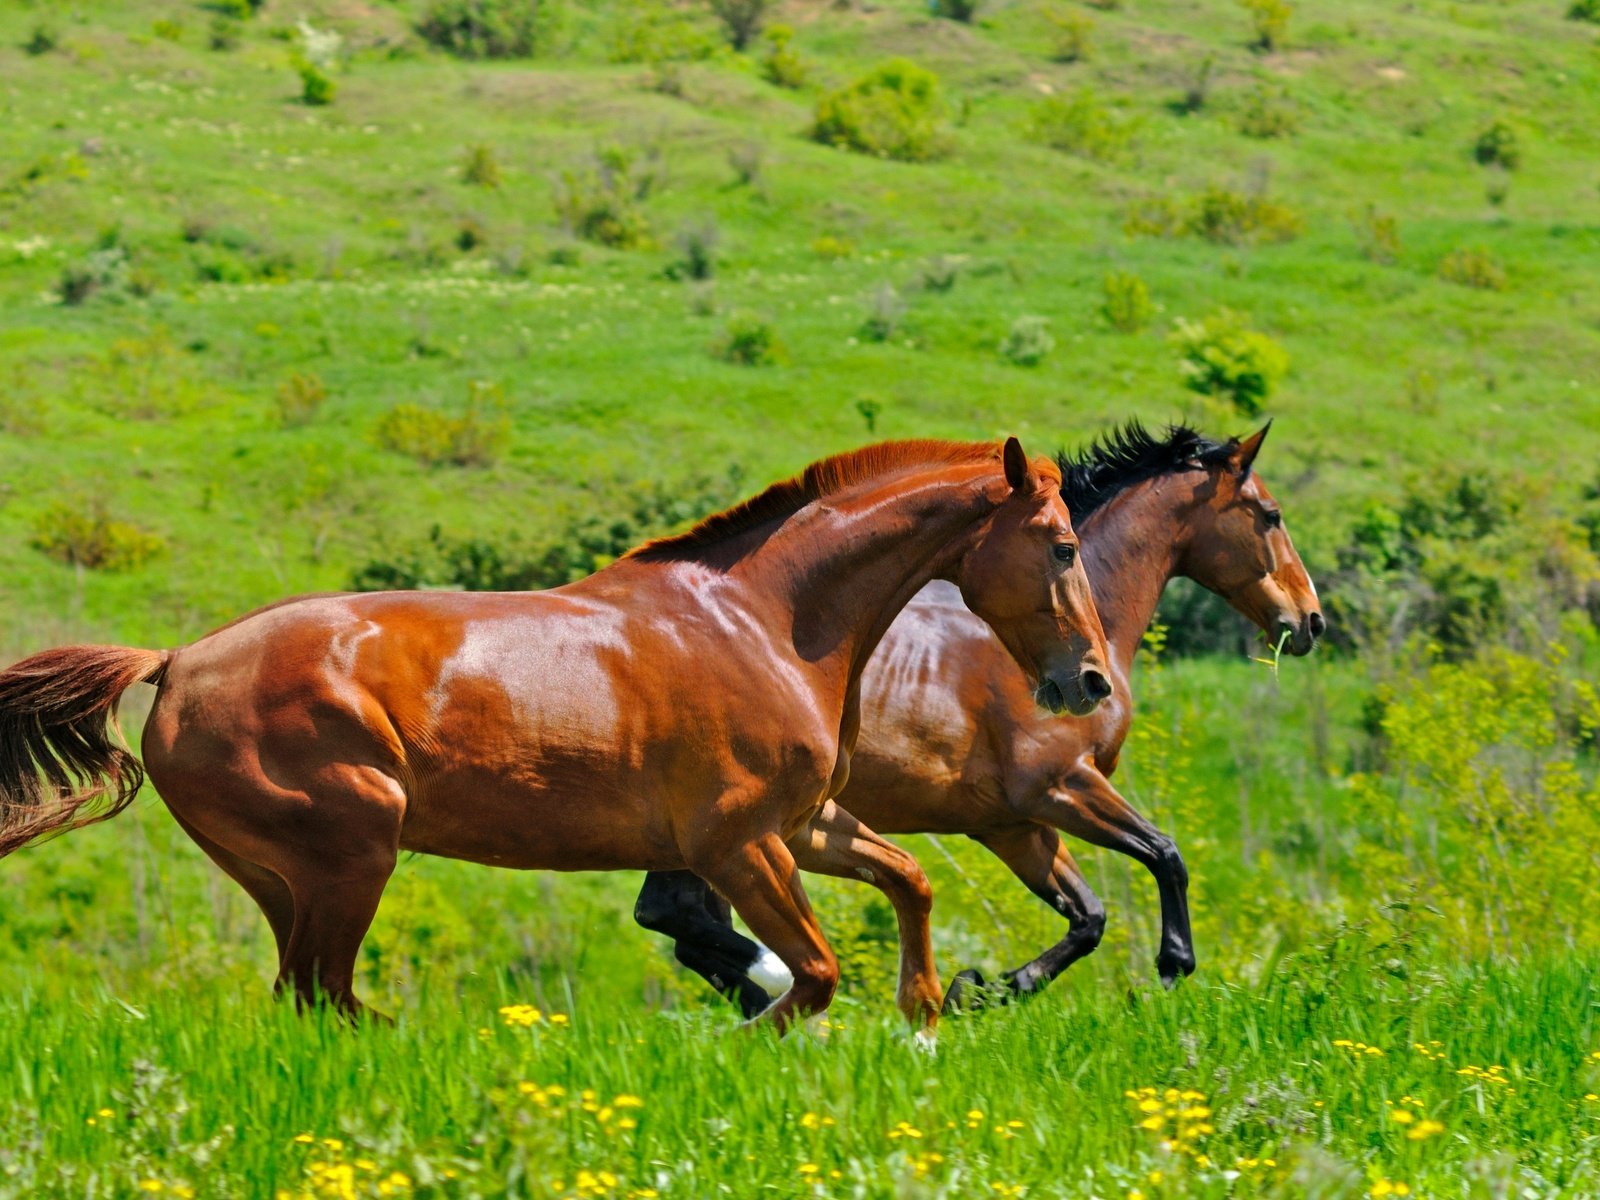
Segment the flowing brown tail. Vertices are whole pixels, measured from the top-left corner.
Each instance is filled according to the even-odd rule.
[[[134,683],[157,679],[168,657],[161,651],[85,644],[43,651],[0,672],[0,857],[47,836],[114,817],[131,802],[145,777],[141,763],[124,745],[114,715],[120,695]]]

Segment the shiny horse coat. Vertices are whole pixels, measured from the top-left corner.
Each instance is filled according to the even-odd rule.
[[[1185,575],[1217,593],[1293,654],[1307,654],[1325,628],[1315,590],[1285,528],[1278,504],[1252,466],[1267,430],[1241,442],[1217,443],[1180,428],[1161,439],[1133,425],[1076,459],[1063,459],[1063,495],[1073,513],[1111,651],[1113,694],[1091,717],[1057,718],[1038,710],[1032,689],[953,587],[930,584],[896,620],[863,677],[862,731],[840,805],[880,833],[945,833],[970,835],[1001,858],[1029,889],[1069,921],[1063,941],[1003,978],[1009,992],[1033,992],[1098,945],[1106,914],[1057,834],[1061,831],[1134,857],[1156,877],[1163,909],[1158,971],[1167,982],[1194,969],[1184,863],[1173,841],[1137,813],[1109,782],[1133,717],[1130,675],[1134,657],[1168,580]],[[648,879],[636,912],[642,923],[678,938],[678,958],[736,996],[747,1011],[760,1011],[767,994],[740,968],[761,950],[727,929],[709,929],[725,913],[700,882],[676,872]],[[954,1006],[971,998],[980,977],[964,971],[947,1001]]]
[[[105,739],[105,720],[122,688],[143,679],[160,686],[142,739],[145,769],[178,822],[262,907],[279,945],[279,987],[356,1012],[353,964],[399,852],[405,850],[521,869],[690,869],[711,882],[782,962],[795,982],[763,1017],[780,1026],[829,1004],[839,973],[795,869],[872,878],[894,904],[902,932],[901,1008],[914,1023],[932,1025],[941,997],[928,931],[929,887],[915,861],[829,802],[845,784],[859,724],[859,675],[894,616],[930,578],[949,579],[986,618],[1036,691],[1067,709],[1088,713],[1110,690],[1106,649],[1054,463],[1029,460],[1014,439],[1001,444],[891,442],[823,461],[684,534],[649,544],[582,581],[544,593],[391,593],[303,598],[261,610],[172,653],[93,646],[47,651],[0,674],[0,853],[88,819],[108,796],[113,813],[137,790],[137,762]]]

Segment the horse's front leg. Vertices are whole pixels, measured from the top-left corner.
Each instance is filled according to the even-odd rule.
[[[1170,987],[1179,975],[1191,975],[1196,965],[1187,901],[1188,871],[1174,842],[1137,812],[1096,768],[1081,763],[1057,785],[1018,807],[1022,814],[1094,844],[1126,854],[1147,867],[1156,881],[1160,897],[1162,918],[1161,946],[1156,960],[1162,983]]]
[[[794,857],[777,832],[768,832],[742,843],[729,844],[722,836],[712,836],[686,854],[690,867],[727,899],[755,936],[778,956],[794,979],[787,991],[746,1025],[770,1022],[784,1032],[796,1021],[826,1010],[840,979],[837,961],[821,932],[800,881]]]
[[[1022,966],[1003,975],[1006,992],[1012,995],[1027,995],[1041,989],[1077,961],[1094,951],[1102,940],[1106,918],[1103,904],[1090,888],[1055,830],[1032,823],[988,834],[975,835],[975,839],[1000,858],[1035,895],[1068,921],[1069,932],[1058,942]],[[987,985],[979,972],[965,969],[953,980],[943,1006],[945,1012],[982,1006]]]
[[[931,1031],[937,1022],[942,994],[933,954],[930,920],[933,893],[923,870],[910,854],[888,842],[829,800],[807,828],[789,842],[797,863],[807,871],[866,881],[881,890],[895,909],[900,937],[900,968],[897,1003],[908,1020],[919,1029]]]

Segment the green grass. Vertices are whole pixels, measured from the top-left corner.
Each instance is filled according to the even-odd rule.
[[[404,4],[268,3],[230,52],[207,49],[210,9],[176,0],[0,9],[0,658],[79,638],[169,646],[286,593],[346,586],[361,565],[443,535],[537,545],[580,516],[628,510],[637,491],[741,468],[750,487],[865,439],[864,401],[883,436],[1021,437],[1035,452],[1076,444],[1128,414],[1242,432],[1244,419],[1183,389],[1172,325],[1228,306],[1286,347],[1292,367],[1266,408],[1278,423],[1261,463],[1317,576],[1367,502],[1457,470],[1514,475],[1561,507],[1597,478],[1600,340],[1600,49],[1560,3],[1297,6],[1283,52],[1252,54],[1245,12],[1230,0],[1141,0],[1094,16],[1093,59],[1056,64],[1043,5],[990,0],[973,27],[929,18],[920,0],[785,9],[813,81],[799,93],[766,85],[751,60],[722,51],[680,66],[681,96],[651,91],[652,69],[609,59],[641,8],[570,0],[548,50],[532,62],[461,64],[417,45]],[[937,1056],[916,1053],[891,1013],[892,921],[851,884],[808,883],[848,975],[827,1037],[750,1038],[628,918],[637,876],[522,876],[422,858],[401,866],[363,953],[361,988],[399,1024],[351,1032],[268,1001],[269,937],[257,913],[146,798],[131,816],[6,860],[0,908],[0,1196],[134,1196],[145,1180],[209,1195],[345,1194],[309,1163],[348,1162],[364,1196],[395,1170],[437,1195],[565,1194],[959,1196],[1362,1196],[1385,1178],[1428,1196],[1593,1196],[1600,1189],[1595,918],[1586,911],[1599,800],[1584,680],[1600,649],[1571,623],[1572,665],[1425,677],[1395,662],[1181,663],[1137,680],[1141,711],[1117,784],[1180,842],[1190,863],[1201,973],[1169,994],[1154,987],[1155,889],[1126,859],[1080,855],[1112,916],[1105,946],[1033,1003],[944,1025]],[[1061,936],[1060,921],[974,846],[909,838],[936,883],[940,967],[1004,970]],[[898,54],[938,72],[948,105],[948,156],[912,166],[828,150],[805,137],[817,95]],[[559,225],[551,180],[614,143],[657,165],[645,249],[577,245]],[[1128,236],[1122,225],[1135,200],[1191,198],[1211,186],[1266,191],[1306,220],[1297,240],[1258,248]],[[379,446],[378,423],[398,403],[460,413],[478,381],[504,389],[509,438],[491,466],[430,467]],[[123,573],[73,569],[33,547],[38,521],[63,501],[159,534],[163,553]],[[1134,134],[1128,149],[1090,161],[1032,140],[1034,106],[1087,86]],[[1169,1086],[1206,1095],[1208,1168],[1164,1152],[1125,1092]],[[594,1114],[539,1115],[520,1082],[640,1097],[636,1130],[603,1133]],[[293,19],[345,35],[332,105],[301,104]],[[772,322],[787,360],[757,369],[723,362],[713,348],[740,312]],[[1139,334],[1113,332],[1099,314],[1108,271],[1136,274],[1160,311]],[[1293,136],[1258,141],[1238,133],[1239,114],[1262,81],[1287,89],[1301,121]],[[713,218],[722,234],[709,290],[669,279],[678,230]],[[1515,126],[1523,159],[1498,207],[1471,146],[1497,117]],[[124,281],[65,306],[59,281],[109,245],[125,248]],[[1438,277],[1441,259],[1480,246],[1507,270],[1505,291],[1476,291]],[[998,349],[1015,320],[1045,316],[1057,346],[1034,368],[1009,365]],[[1396,219],[1401,246],[1392,266],[1364,259],[1354,219],[1370,206]],[[298,372],[324,381],[328,398],[303,422],[279,419],[278,388]],[[1448,708],[1472,684],[1506,692],[1510,732]],[[871,296],[891,283],[908,306],[887,342],[860,336]],[[508,1029],[496,1010],[520,1002],[570,1016],[568,1028]],[[1206,55],[1217,61],[1207,107],[1182,117],[1173,108]],[[1407,1096],[1444,1131],[1416,1141],[1388,1113]],[[740,186],[728,153],[753,143],[765,151],[759,187]],[[916,286],[934,255],[960,262],[950,291]],[[461,178],[469,147],[499,164],[498,188]],[[22,49],[43,24],[58,44],[37,56]],[[1502,1066],[1506,1085],[1456,1072]]]

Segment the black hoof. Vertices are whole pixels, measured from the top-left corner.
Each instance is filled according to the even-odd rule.
[[[981,973],[973,968],[959,972],[952,980],[941,1007],[941,1015],[974,1011],[985,1007],[989,985]]]

